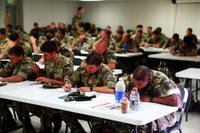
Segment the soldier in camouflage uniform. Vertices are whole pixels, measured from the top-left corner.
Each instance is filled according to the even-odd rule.
[[[81,24],[82,16],[84,13],[84,8],[82,7],[78,7],[77,12],[74,16],[72,20],[72,35],[75,37],[77,37],[79,34],[81,28]]]
[[[8,54],[10,59],[10,61],[5,67],[0,70],[0,76],[4,78],[0,78],[0,81],[3,82],[20,82],[28,79],[32,72],[32,67],[34,64],[34,63],[30,58],[26,57],[25,57],[23,48],[20,46],[13,46],[10,50]],[[3,122],[7,127],[8,128],[16,127],[16,124],[12,117],[12,116],[7,106],[7,104],[14,104],[15,110],[17,111],[18,117],[19,118],[21,122],[23,122],[22,111],[22,104],[1,99],[0,103],[1,107],[0,115],[3,117],[5,122]],[[29,125],[30,126],[26,128],[30,131],[27,132],[32,132],[29,130],[33,127]],[[26,124],[30,124],[30,119],[29,119],[28,123]],[[6,129],[6,127],[3,128]]]
[[[10,35],[9,38],[9,40],[6,45],[6,48],[0,56],[0,59],[8,58],[8,53],[10,49],[11,48],[16,45],[18,45],[22,47],[24,51],[26,57],[32,57],[32,50],[29,44],[25,42],[22,41],[21,39],[22,39],[20,35],[16,32],[13,31]]]
[[[193,31],[192,28],[188,28],[186,32],[186,36],[184,37],[188,36],[192,38],[192,43],[194,44],[198,44],[198,40],[196,35],[192,33],[194,32]]]
[[[56,37],[55,37],[50,40],[53,40],[60,43],[57,43],[57,47],[60,49],[58,51],[63,55],[67,57],[67,58],[71,58],[73,61],[73,55],[71,51],[69,49],[71,45],[71,43],[65,36],[65,30],[61,29],[59,29],[57,33]]]
[[[148,26],[147,29],[147,33],[144,38],[144,42],[149,42],[150,41],[152,37],[152,31],[153,33],[152,28],[152,26]]]
[[[140,100],[144,102],[151,102],[158,103],[171,106],[179,106],[180,104],[180,93],[178,87],[177,89],[177,85],[164,74],[162,72],[151,70],[149,70],[149,68],[145,66],[139,66],[134,70],[133,74],[124,77],[125,87],[126,85],[127,96],[129,95],[133,87],[137,87],[140,95]],[[165,116],[153,122],[153,130],[157,132],[161,132],[162,131],[168,127],[170,127],[175,124],[176,120],[175,113],[171,113],[171,114]],[[120,133],[128,132],[126,127],[128,126],[126,125],[122,126],[122,123],[119,127],[119,123],[115,123],[118,124],[113,127],[116,127],[119,132]],[[147,127],[146,132],[149,133],[150,132],[148,128]]]
[[[175,50],[175,51],[179,49],[181,48],[179,47],[181,47],[183,42],[181,41],[183,40],[179,39],[179,34],[175,33],[165,46],[162,47],[164,48],[168,48],[170,51]]]
[[[118,45],[116,51],[119,52],[124,52],[125,51],[123,47],[124,44],[127,44],[128,46],[128,52],[138,52],[139,50],[139,45],[142,41],[142,38],[140,38],[139,39],[138,33],[139,35],[138,30],[135,35],[137,35],[138,37],[137,39],[136,36],[132,39],[131,40],[131,35],[128,33],[124,33],[122,38],[122,42]],[[141,34],[143,32],[140,32],[140,36]]]
[[[0,50],[4,50],[6,46],[5,45],[8,41],[8,39],[6,35],[6,29],[5,28],[1,28],[0,31]]]
[[[106,42],[103,40],[101,40],[101,42],[100,40],[96,46],[95,50],[97,53],[102,55],[103,59],[103,60],[102,62],[107,65],[110,69],[114,69],[116,68],[117,60],[116,62],[116,57],[115,57],[113,52],[109,51],[108,50],[107,45],[106,47]]]
[[[74,74],[72,78],[71,82],[66,82],[65,86],[64,87],[66,92],[70,91],[72,85],[77,85],[78,91],[86,92],[93,91],[104,93],[114,93],[114,88],[116,80],[115,76],[112,73],[110,69],[106,66],[102,64],[102,58],[100,54],[93,52],[86,58],[86,66],[82,66],[77,69]],[[104,120],[99,118],[90,117],[90,119],[87,115],[86,119],[87,117],[92,123],[92,133],[101,132],[100,129],[104,128],[102,127]],[[67,122],[69,121],[64,121]]]
[[[170,51],[171,54],[178,56],[196,56],[198,52],[197,53],[197,48],[196,44],[194,44],[191,37],[190,36],[186,36],[185,38],[184,36],[183,42],[180,46],[175,48],[171,50]],[[175,77],[175,73],[179,71],[183,70],[190,67],[194,66],[196,64],[189,62],[182,62],[184,61],[179,62],[175,61],[169,61],[171,60],[167,61],[166,62],[167,67],[169,70],[169,75],[172,76],[172,77],[176,83],[179,83],[180,82],[178,78]]]
[[[166,45],[167,41],[167,39],[166,38],[161,36],[159,31],[158,30],[154,30],[153,35],[152,33],[152,38],[147,42],[148,43],[144,45],[147,47],[154,47],[161,48]]]
[[[116,47],[116,43],[114,38],[111,37],[111,31],[106,29],[103,29],[100,34],[100,39],[96,41],[96,42],[93,47],[95,49],[96,46],[99,42],[104,41],[106,42],[107,50],[111,52],[115,52]]]
[[[47,41],[42,45],[41,50],[43,53],[44,62],[45,66],[44,70],[45,74],[43,76],[39,76],[36,80],[44,83],[43,86],[45,88],[60,88],[63,84],[64,86],[64,82],[69,80],[70,82],[70,77],[73,73],[73,64],[71,60],[72,59],[67,58],[64,56],[58,53],[58,50],[55,42],[53,41]],[[60,116],[60,111],[53,109],[43,107],[38,110],[38,108],[33,106],[29,106],[28,109],[30,111],[37,115],[40,114],[39,116],[41,119],[41,132],[46,133],[50,133],[52,129],[52,122],[54,122],[54,132],[58,132],[61,126],[61,122],[62,120]],[[35,66],[34,71],[39,71],[37,67],[38,66]],[[71,119],[71,117],[68,118]]]

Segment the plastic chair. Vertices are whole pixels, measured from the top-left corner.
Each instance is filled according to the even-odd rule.
[[[186,106],[188,98],[188,90],[180,86],[179,85],[180,94],[181,92],[181,97],[182,107],[179,109],[181,109],[181,113],[179,119],[180,120],[177,120],[175,124],[173,126],[169,127],[166,129],[166,133],[169,133],[175,130],[179,130],[180,133],[184,132],[182,130],[181,124],[182,122],[182,118],[186,109]]]

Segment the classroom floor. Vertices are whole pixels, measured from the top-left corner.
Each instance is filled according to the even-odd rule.
[[[196,112],[189,112],[188,119],[187,123],[185,120],[185,116],[184,114],[182,126],[183,130],[183,133],[199,133],[200,128],[199,124],[200,118],[200,113]],[[40,126],[40,121],[38,117],[33,116],[32,118],[31,116],[32,123],[37,132],[39,132]],[[80,121],[80,122],[84,128],[87,133],[90,133],[90,129],[87,122],[83,121]],[[62,127],[59,133],[65,133],[65,124],[63,121],[62,126]],[[9,132],[10,133],[22,133],[22,128],[20,129]],[[178,115],[179,117],[179,112],[177,112],[177,118],[179,118]],[[195,87],[195,83],[193,81],[193,88]],[[178,131],[174,131],[176,132],[172,132],[174,133],[178,133]],[[200,93],[199,96],[200,98]]]

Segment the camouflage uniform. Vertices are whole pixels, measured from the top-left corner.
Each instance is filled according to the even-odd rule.
[[[0,40],[0,46],[3,47],[4,47],[6,43],[7,43],[9,39],[6,37],[4,39]]]
[[[116,58],[117,57],[115,57],[113,52],[106,52],[101,56],[103,57],[103,61],[101,61],[105,64],[111,63],[115,63],[116,64],[117,63]]]
[[[86,66],[82,66],[77,69],[72,77],[71,83],[74,85],[77,85],[77,87],[84,87],[82,86],[91,87],[97,87],[106,86],[111,89],[114,89],[115,84],[116,80],[115,76],[114,76],[109,68],[105,65],[101,65],[99,69],[96,73],[92,74],[88,74],[87,71]],[[92,133],[98,133],[102,132],[99,130],[102,129],[103,124],[105,120],[103,119],[92,117],[78,115],[79,118],[83,117],[90,120],[92,124]],[[66,120],[65,122],[70,122]],[[63,115],[65,115],[64,113]]]
[[[45,67],[44,70],[46,73],[46,77],[51,79],[55,79],[61,81],[70,81],[70,77],[73,73],[73,64],[70,58],[66,58],[66,57],[60,54],[59,55],[59,56],[55,63],[49,60],[45,60],[44,65],[45,63]],[[41,132],[51,132],[52,124],[53,121],[54,123],[54,132],[58,132],[58,131],[60,128],[62,119],[61,118],[61,111],[54,109],[44,107],[40,107],[40,111],[38,108],[39,107],[32,106],[27,108],[32,112],[37,114],[41,114],[39,116],[41,119]],[[50,82],[45,82],[43,87],[48,88],[60,88],[61,86],[56,84],[48,83]],[[72,113],[71,116],[69,114],[68,117],[70,120],[74,118],[72,117],[71,119]]]
[[[34,63],[30,58],[26,57],[23,61],[17,64],[12,64],[9,62],[5,67],[0,70],[0,76],[5,77],[16,76],[16,75],[24,78],[25,80],[28,79],[31,74],[32,70],[31,70]],[[4,121],[8,124],[6,124],[8,127],[10,123],[10,126],[15,126],[16,123],[15,123],[9,110],[7,106],[7,104],[13,104],[17,113],[18,117],[21,122],[23,122],[22,109],[22,104],[20,103],[8,101],[9,100],[0,99],[1,110],[0,113],[1,116],[7,120]],[[26,121],[30,123],[30,119],[29,117],[29,121]]]
[[[173,94],[179,94],[179,91],[175,83],[171,80],[163,73],[158,71],[152,70],[150,72],[152,77],[152,81],[151,79],[148,84],[143,88],[139,90],[139,94],[142,95],[147,95],[153,97],[165,97],[169,96]],[[153,127],[154,131],[161,131],[167,128],[168,127],[173,126],[176,121],[175,113],[172,113],[153,122]],[[125,91],[130,92],[133,87],[135,86],[132,79],[132,74],[127,76],[124,79],[127,90]]]
[[[20,44],[20,45],[23,49],[25,54],[25,56],[30,57],[32,57],[32,51],[33,53],[31,46],[26,42],[22,41]]]
[[[181,48],[183,42],[180,38],[178,41],[174,42],[169,41],[164,47],[166,48],[170,47],[174,50],[176,51],[177,50]]]
[[[161,47],[165,45],[166,45],[167,41],[164,37],[158,36],[158,39],[156,40],[152,38],[146,43],[153,44],[159,44],[160,46]]]
[[[128,49],[131,49],[136,48],[138,52],[139,50],[140,45],[143,41],[144,43],[144,38],[143,37],[139,38],[134,37],[133,39],[132,37],[132,42],[129,46],[128,44]]]
[[[24,51],[25,56],[28,57],[32,57],[32,50],[29,44],[25,42],[21,42],[20,45],[23,49]],[[4,50],[2,54],[4,54],[6,57],[7,59],[8,57],[9,50],[13,47],[9,45],[8,45],[5,50]]]
[[[82,17],[77,14],[75,15],[74,16],[72,20],[72,32],[73,36],[76,36],[74,37],[78,36],[78,32],[76,28],[76,24],[78,24],[80,27]]]
[[[108,51],[113,52],[115,52],[116,47],[116,43],[114,38],[110,38],[110,39],[106,41],[106,44]],[[102,40],[100,38],[96,43],[97,45],[99,41],[100,41]]]
[[[149,42],[151,40],[152,36],[152,34],[146,34],[144,38],[144,42]]]
[[[194,44],[198,44],[198,40],[196,35],[194,34],[190,35],[190,36],[192,40],[193,45]]]
[[[73,59],[73,55],[71,51],[69,50],[70,46],[69,40],[66,38],[60,39],[56,37],[55,37],[50,40],[56,40],[60,42],[61,44],[60,48],[59,53],[66,57],[71,59],[72,61]]]
[[[59,56],[57,60],[55,61],[57,62],[53,62],[49,60],[45,60],[44,65],[45,63],[45,67],[44,69],[46,73],[46,77],[49,78],[63,81],[70,80],[70,77],[73,73],[73,64],[71,60],[72,59],[67,58],[62,55],[59,54]],[[44,86],[49,87],[53,87],[58,88],[62,86],[60,86],[55,84],[49,83],[44,83]]]

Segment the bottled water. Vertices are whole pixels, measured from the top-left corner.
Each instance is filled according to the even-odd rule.
[[[120,103],[120,100],[124,97],[126,88],[124,82],[125,81],[121,78],[118,79],[120,80],[116,83],[115,90],[115,101],[116,103]]]
[[[131,92],[130,97],[130,109],[135,111],[139,111],[140,107],[140,97],[138,92],[138,88],[134,87]]]

